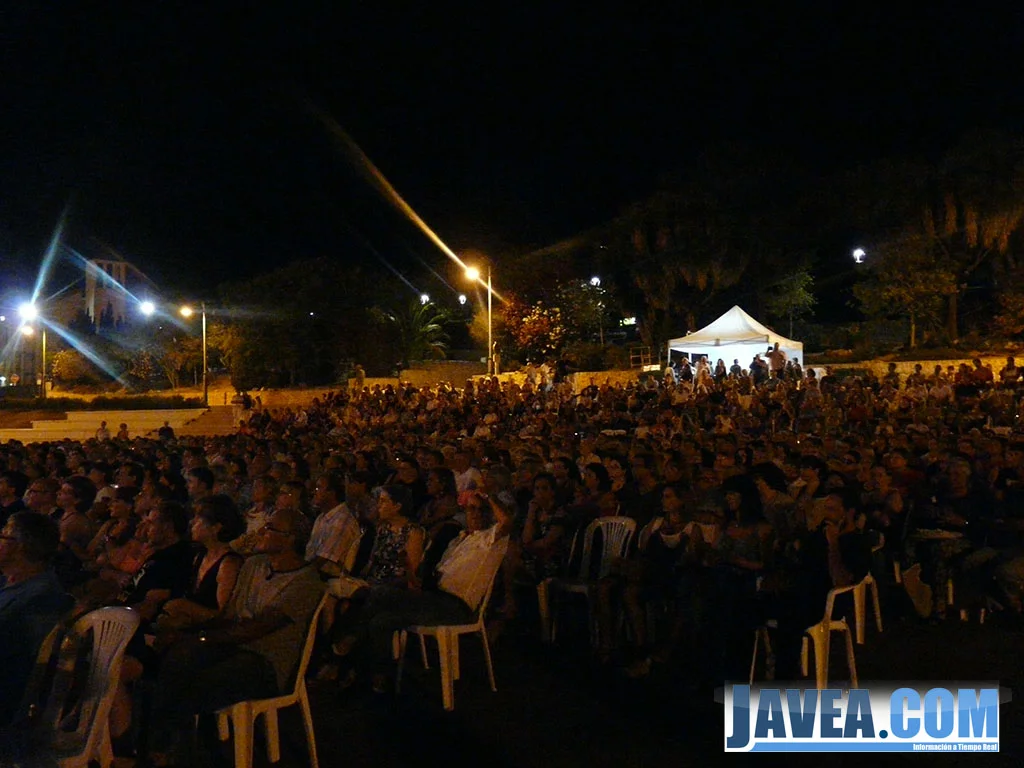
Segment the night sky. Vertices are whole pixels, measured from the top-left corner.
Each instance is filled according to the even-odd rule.
[[[214,285],[310,255],[357,261],[385,258],[403,271],[422,271],[419,259],[443,270],[446,258],[375,193],[304,105],[311,102],[337,120],[420,214],[452,247],[525,252],[604,222],[712,145],[730,140],[789,157],[815,173],[826,174],[886,155],[940,152],[968,130],[992,127],[1018,131],[1024,123],[1021,56],[1024,24],[1020,15],[942,2],[910,14],[860,3],[768,4],[753,10],[686,8],[660,14],[626,7],[618,11],[564,10],[557,4],[481,4],[455,12],[442,3],[252,3],[242,12],[229,3],[37,3],[8,3],[1,16],[0,247],[7,270],[33,271],[60,211],[70,202],[66,243],[90,255],[109,245],[171,289],[212,294]]]

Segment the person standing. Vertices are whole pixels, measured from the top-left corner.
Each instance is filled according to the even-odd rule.
[[[106,421],[101,421],[100,427],[96,430],[95,437],[97,440],[106,441],[111,439],[111,434]]]
[[[787,357],[785,351],[781,350],[777,341],[772,348],[765,353],[769,362],[770,372],[774,378],[782,378],[786,367]]]

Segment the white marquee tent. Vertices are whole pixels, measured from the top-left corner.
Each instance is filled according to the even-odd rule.
[[[712,367],[720,357],[729,367],[736,358],[744,368],[748,367],[755,354],[764,354],[769,346],[773,346],[777,341],[790,360],[796,358],[804,362],[802,342],[789,339],[773,331],[760,323],[738,306],[733,307],[706,327],[695,332],[668,342],[669,355],[674,351],[695,355],[706,355]]]

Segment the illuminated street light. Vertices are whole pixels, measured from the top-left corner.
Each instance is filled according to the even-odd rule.
[[[487,372],[489,376],[493,373],[493,352],[492,329],[492,299],[491,268],[488,264],[487,273],[487,280],[486,284],[488,301],[487,306],[488,332],[487,361]],[[475,267],[468,267],[465,272],[466,278],[474,282],[480,281],[481,277],[479,269]]]
[[[589,281],[591,286],[596,287],[600,287],[601,283],[601,278],[598,276],[593,276]]]
[[[461,305],[465,305],[467,301],[467,298],[465,294],[459,294],[458,299],[459,304]]]
[[[33,302],[23,302],[18,309],[18,313],[23,321],[20,331],[27,339],[34,335],[34,328],[28,324],[40,319],[39,310]],[[41,323],[41,348],[42,374],[41,391],[40,395],[41,399],[46,399],[46,353],[47,339],[46,328]]]
[[[140,303],[139,308],[140,312],[145,316],[152,316],[154,313],[156,308],[154,303],[151,301],[144,301]]]
[[[207,333],[206,310],[205,302],[201,302],[202,334],[202,356],[203,378],[203,403],[205,407],[209,407],[208,369],[207,344]],[[186,318],[193,317],[194,311],[189,305],[184,305],[179,310],[180,314]]]
[[[866,256],[865,249],[857,247],[852,253],[855,263],[859,264],[863,263]]]
[[[26,322],[34,322],[39,316],[38,310],[34,303],[30,302],[23,302],[18,309],[18,313],[22,320]]]
[[[422,305],[427,305],[430,301],[430,296],[426,293],[422,293],[419,298]]]

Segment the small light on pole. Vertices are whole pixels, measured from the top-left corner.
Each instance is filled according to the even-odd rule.
[[[600,287],[601,283],[601,278],[598,276],[592,276],[589,282],[591,286],[596,287]]]
[[[30,337],[34,335],[34,329],[28,324],[40,319],[40,314],[38,309],[34,303],[30,301],[21,304],[18,309],[18,313],[22,320],[23,324],[20,329],[23,335]],[[41,366],[42,370],[41,391],[40,395],[42,399],[46,399],[46,387],[45,383],[46,373],[46,354],[47,338],[45,325],[41,324]]]
[[[492,302],[491,269],[488,264],[487,278],[486,287],[487,287],[488,335],[487,362],[487,370],[489,376],[493,373],[493,352],[492,329]],[[481,277],[479,269],[475,267],[468,267],[465,272],[466,278],[473,282],[480,281]]]
[[[459,294],[458,299],[459,304],[461,305],[465,305],[467,301],[467,296],[464,294]]]
[[[430,301],[430,297],[428,293],[423,293],[419,296],[421,305],[427,305]]]
[[[866,256],[865,249],[857,247],[852,253],[855,263],[859,264],[863,263]]]
[[[154,302],[146,300],[140,303],[139,308],[141,314],[148,317],[154,315],[156,308]]]
[[[206,311],[205,301],[201,305],[202,331],[202,356],[203,378],[203,403],[205,407],[209,406],[208,368],[207,347],[207,334]],[[193,317],[194,311],[190,306],[184,305],[179,310],[180,314],[186,318]]]

